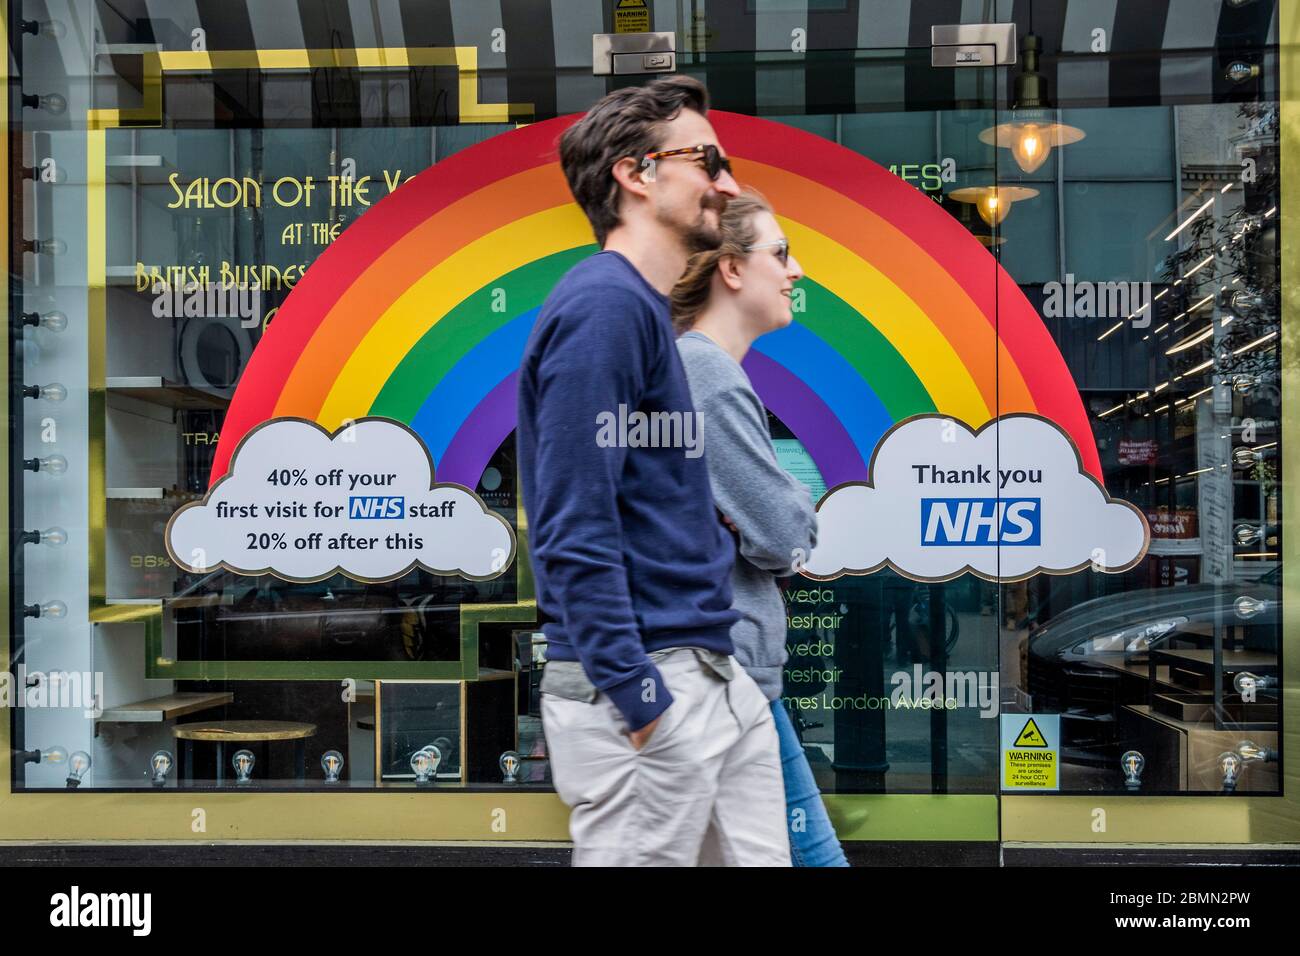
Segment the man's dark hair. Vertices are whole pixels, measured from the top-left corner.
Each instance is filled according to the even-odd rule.
[[[560,140],[560,161],[575,199],[590,221],[598,243],[603,247],[608,234],[618,223],[619,186],[612,174],[613,165],[625,157],[639,158],[661,147],[662,125],[676,117],[683,108],[703,114],[708,110],[708,95],[703,84],[689,76],[675,75],[658,79],[644,86],[622,88],[605,96],[590,109],[584,117],[564,132]]]

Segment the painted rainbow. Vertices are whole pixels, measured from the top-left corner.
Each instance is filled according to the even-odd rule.
[[[291,292],[249,361],[222,428],[211,480],[224,475],[233,451],[250,428],[271,417],[300,416],[334,429],[351,417],[384,416],[408,423],[421,437],[435,460],[437,480],[475,487],[493,454],[516,426],[516,373],[525,343],[544,298],[564,271],[596,250],[589,227],[570,195],[554,150],[559,133],[577,118],[570,115],[499,135],[432,166],[367,211],[321,255]],[[1035,412],[1058,423],[1073,437],[1088,471],[1101,480],[1096,444],[1071,374],[1036,310],[987,250],[938,204],[879,165],[820,137],[771,121],[715,111],[709,115],[742,183],[757,187],[772,202],[805,270],[806,307],[791,326],[758,340],[745,365],[760,397],[805,445],[828,487],[867,479],[867,462],[888,427],[916,413],[939,412],[978,427],[999,413]]]

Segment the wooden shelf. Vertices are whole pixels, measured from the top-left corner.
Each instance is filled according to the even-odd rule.
[[[109,183],[134,187],[147,186],[160,186],[168,184],[168,177],[175,170],[161,154],[119,154],[108,156],[105,162]]]
[[[1252,650],[1224,650],[1220,653],[1224,670],[1236,671],[1253,668],[1268,668],[1276,670],[1278,661],[1277,655],[1271,652]],[[1151,652],[1160,658],[1186,666],[1190,670],[1212,670],[1214,653],[1211,648],[1196,648],[1194,649],[1159,649]]]
[[[115,376],[106,378],[106,387],[110,395],[121,395],[177,410],[210,409],[226,409],[230,403],[230,398],[202,388],[174,382],[155,376]]]
[[[234,694],[229,692],[211,693],[194,692],[190,693],[177,693],[123,705],[105,710],[100,718],[99,722],[128,723],[161,723],[182,716],[227,705],[234,702]]]
[[[234,604],[234,599],[232,595],[225,593],[213,593],[211,594],[182,596],[180,597],[163,599],[166,606],[172,608],[187,608],[211,606],[228,606]]]
[[[140,167],[155,168],[164,166],[165,162],[161,154],[119,154],[106,156],[105,166],[112,168],[121,168]]]
[[[203,497],[201,494],[173,489],[157,487],[111,487],[106,489],[105,498],[110,501],[169,500],[179,500],[184,501],[197,500]]]

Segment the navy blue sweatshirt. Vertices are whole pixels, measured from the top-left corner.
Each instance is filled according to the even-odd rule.
[[[554,621],[544,624],[550,660],[580,661],[593,684],[612,699],[632,731],[646,726],[668,707],[672,699],[648,653],[671,646],[691,646],[731,654],[730,628],[735,620],[729,578],[735,549],[716,512],[688,383],[675,343],[667,302],[619,252],[603,251],[577,265],[563,277],[545,301],[524,353],[519,379],[518,454],[539,606]]]

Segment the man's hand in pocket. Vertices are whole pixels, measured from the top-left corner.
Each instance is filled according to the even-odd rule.
[[[629,737],[634,748],[639,751],[648,743],[655,729],[662,718],[662,713],[656,718],[648,724],[638,730],[629,732]]]

